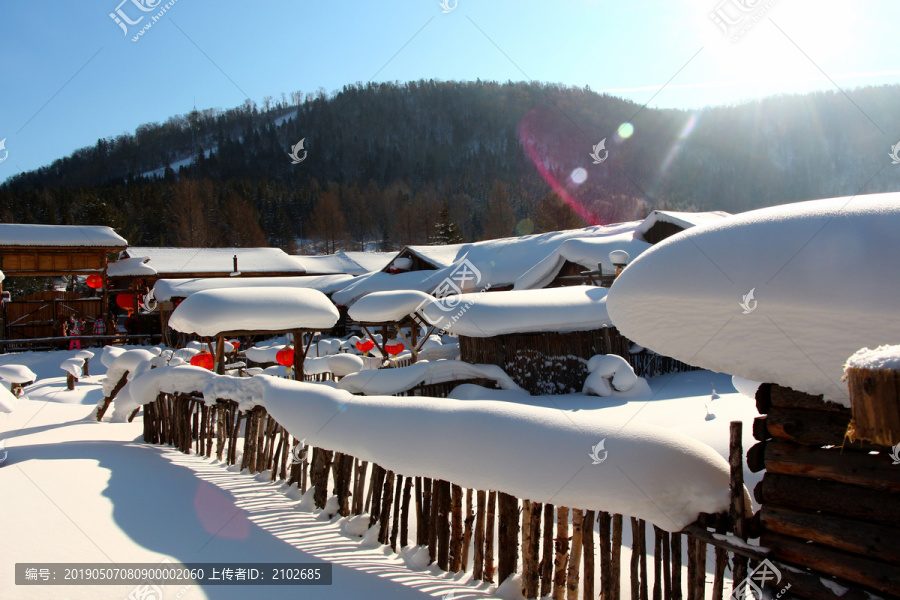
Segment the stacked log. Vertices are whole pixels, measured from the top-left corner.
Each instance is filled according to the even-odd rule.
[[[900,515],[896,496],[900,490],[900,469],[893,465],[887,448],[868,442],[844,440],[851,418],[851,409],[777,385],[763,384],[757,394],[757,408],[766,415],[754,422],[754,437],[759,441],[748,453],[748,465],[752,471],[767,470],[754,493],[760,503],[761,545],[770,549],[776,565],[782,563],[794,568],[782,570],[781,588],[790,582],[792,595],[813,598],[836,598],[840,596],[822,585],[804,587],[796,573],[798,567],[825,576],[832,576],[845,587],[874,593],[900,595]]]

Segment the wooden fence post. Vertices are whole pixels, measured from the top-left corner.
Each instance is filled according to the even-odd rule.
[[[468,570],[470,548],[470,544],[472,539],[473,527],[475,517],[473,511],[473,489],[466,489],[466,502],[464,516],[464,528],[462,544],[461,565],[462,571]]]
[[[478,490],[476,496],[475,522],[474,533],[473,579],[477,581],[482,581],[484,572],[485,528],[486,492],[483,490]]]
[[[553,579],[554,551],[553,534],[556,514],[555,507],[551,504],[545,504],[543,510],[543,549],[540,567],[541,585],[540,596],[545,597],[551,593]]]
[[[552,593],[553,600],[565,600],[566,583],[569,549],[568,520],[568,508],[561,506],[557,508],[557,521],[556,550],[554,565],[554,581]]]
[[[451,508],[450,506],[451,515],[450,554],[449,571],[455,573],[460,571],[462,567],[463,518],[462,515],[462,501],[463,493],[461,487],[454,484],[451,488]]]
[[[621,595],[621,554],[623,523],[623,517],[619,514],[614,514],[612,520],[611,563],[611,591],[610,600],[619,600]]]
[[[742,426],[742,421],[731,421],[730,426],[730,443],[729,448],[730,480],[731,497],[730,516],[734,533],[739,539],[746,540],[745,501],[743,475]],[[738,586],[747,577],[748,569],[748,560],[744,557],[735,555],[733,573],[733,592]]]
[[[572,532],[571,549],[568,567],[567,580],[567,600],[577,600],[578,590],[580,578],[580,571],[582,555],[583,533],[583,511],[580,509],[572,509]]]
[[[540,574],[539,551],[541,531],[540,526],[542,507],[541,503],[534,503],[529,500],[523,500],[522,511],[522,572],[523,594],[525,598],[532,599],[538,598],[540,583]]]
[[[494,582],[494,574],[495,570],[494,559],[494,539],[497,492],[490,490],[488,498],[484,545],[485,543],[484,558],[483,581],[490,582]]]
[[[498,491],[498,510],[499,514],[498,541],[498,584],[502,584],[506,579],[517,571],[518,557],[519,522],[519,511],[518,498]]]
[[[401,512],[401,521],[400,544],[401,549],[409,545],[408,534],[409,513],[412,490],[413,477],[406,477],[404,487]]]
[[[594,536],[594,525],[595,515],[594,511],[589,510],[584,512],[583,537],[583,558],[584,570],[583,600],[594,600],[594,555],[595,551]]]

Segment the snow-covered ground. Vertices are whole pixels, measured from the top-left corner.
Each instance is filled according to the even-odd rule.
[[[280,484],[230,470],[213,460],[182,454],[169,447],[143,445],[141,417],[130,423],[98,423],[87,419],[100,398],[105,369],[98,356],[90,362],[92,376],[79,381],[75,391],[66,391],[64,373],[58,366],[75,352],[51,352],[0,355],[0,364],[25,364],[38,375],[38,381],[27,389],[27,398],[17,399],[12,414],[0,414],[0,436],[9,452],[0,474],[0,598],[128,598],[132,586],[15,587],[13,571],[15,562],[160,562],[165,559],[181,562],[331,562],[334,566],[333,586],[295,588],[214,586],[166,589],[164,598],[279,598],[302,594],[303,598],[443,598],[453,590],[455,599],[497,597],[497,589],[486,584],[473,585],[470,573],[454,575],[426,567],[414,547],[395,555],[388,548],[372,547],[349,533],[354,524],[303,511],[296,494],[285,494]],[[735,392],[728,375],[697,371],[651,378],[652,400],[604,398],[579,394],[551,397],[552,404],[577,422],[580,413],[590,411],[612,420],[662,426],[699,439],[727,458],[729,420],[745,422],[745,451],[753,442],[749,426],[756,414],[754,401]],[[518,391],[493,391],[496,399],[546,406],[547,398],[532,398]],[[471,386],[456,389],[455,397],[485,396],[485,390]],[[745,473],[750,490],[762,475]],[[516,593],[503,589],[500,597],[517,598]],[[628,564],[629,551],[623,548],[623,564]],[[628,590],[627,569],[621,585]],[[646,456],[647,461],[658,461],[660,456]],[[631,541],[626,527],[625,546]]]

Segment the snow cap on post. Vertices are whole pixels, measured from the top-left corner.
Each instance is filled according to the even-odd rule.
[[[36,381],[37,377],[35,373],[30,370],[27,366],[12,364],[8,364],[6,365],[0,365],[0,378],[1,378],[11,383],[20,384],[30,383]]]
[[[217,289],[198,292],[185,299],[173,312],[168,325],[177,331],[205,336],[215,336],[223,332],[240,331],[258,331],[277,332],[304,329],[327,330],[332,328],[339,318],[338,310],[324,294],[316,290],[285,288],[241,288],[237,289]]]

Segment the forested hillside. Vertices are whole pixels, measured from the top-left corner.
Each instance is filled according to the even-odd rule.
[[[420,81],[403,84],[354,85],[332,94],[293,94],[231,109],[198,111],[139,127],[134,134],[104,139],[36,171],[17,175],[0,186],[0,221],[15,222],[112,225],[134,245],[229,246],[273,245],[295,250],[294,238],[313,239],[312,252],[370,248],[393,249],[409,243],[433,243],[455,239],[471,240],[640,218],[653,208],[740,211],[768,205],[822,197],[900,190],[900,167],[891,167],[887,153],[900,135],[900,85],[841,92],[779,97],[739,105],[691,111],[650,109],[612,96],[552,84]],[[288,153],[303,138],[296,165]],[[598,151],[599,165],[589,154],[605,138],[604,148]]]

